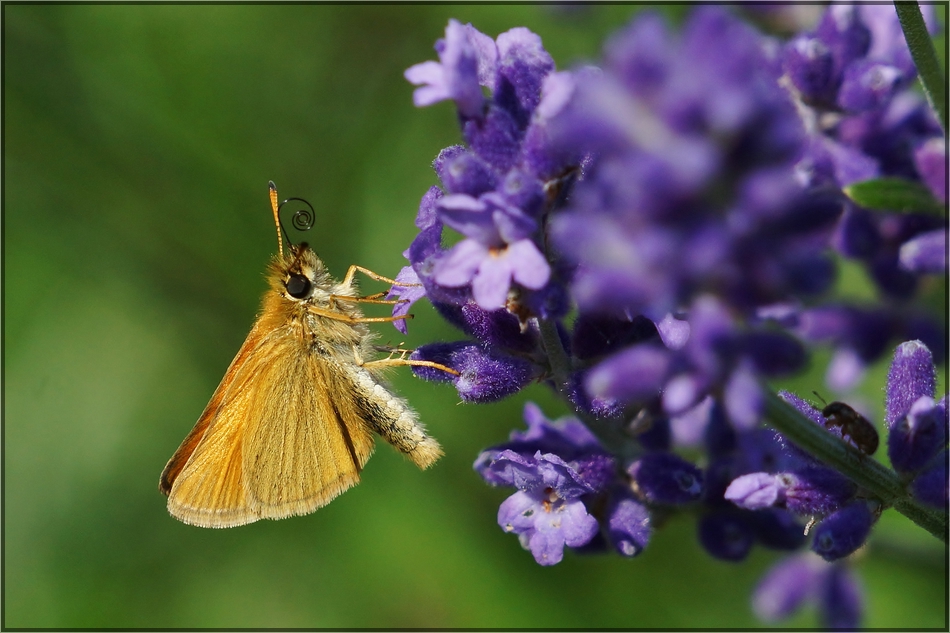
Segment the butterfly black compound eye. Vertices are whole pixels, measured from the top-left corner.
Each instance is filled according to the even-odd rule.
[[[311,281],[304,275],[298,273],[296,274],[292,274],[285,283],[288,294],[292,297],[299,299],[307,297],[310,293],[312,286]]]

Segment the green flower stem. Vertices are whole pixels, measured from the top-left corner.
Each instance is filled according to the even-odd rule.
[[[825,464],[842,473],[877,497],[887,506],[891,506],[944,542],[948,540],[948,513],[921,504],[912,498],[897,475],[877,461],[855,449],[813,422],[777,395],[766,389],[765,415],[768,422],[792,442]]]
[[[553,380],[560,395],[570,404],[568,390],[570,374],[572,369],[570,359],[564,349],[555,321],[548,319],[538,319],[541,340],[550,365]],[[621,429],[614,425],[578,410],[573,406],[574,413],[597,438],[605,449],[625,460],[634,459],[639,453],[639,449],[632,440],[623,433]]]
[[[895,1],[894,3],[901,26],[925,93],[945,132],[948,128],[948,113],[945,99],[946,91],[946,77],[940,66],[930,37],[917,2],[909,2]]]

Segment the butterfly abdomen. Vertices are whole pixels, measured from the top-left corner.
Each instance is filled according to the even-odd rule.
[[[415,413],[404,400],[392,394],[365,368],[357,366],[348,370],[357,390],[356,399],[369,426],[395,448],[406,455],[420,468],[424,469],[429,467],[443,455],[441,447],[436,440],[427,434],[425,429]]]

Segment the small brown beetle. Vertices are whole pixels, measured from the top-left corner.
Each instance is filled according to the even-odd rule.
[[[873,424],[849,405],[841,402],[836,401],[828,404],[821,410],[825,420],[824,426],[828,429],[835,428],[840,428],[842,438],[847,438],[862,452],[867,455],[873,455],[879,447],[879,435]],[[823,398],[815,392],[818,397],[824,402]]]

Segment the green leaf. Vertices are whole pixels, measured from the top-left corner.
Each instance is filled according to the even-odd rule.
[[[946,73],[940,67],[934,46],[917,2],[895,2],[895,8],[922,86],[930,104],[934,109],[945,132],[948,126],[948,117],[946,96]]]
[[[904,212],[921,212],[943,214],[944,206],[934,198],[930,191],[924,185],[899,178],[881,178],[852,184],[844,188],[844,193],[857,204],[868,209]]]

